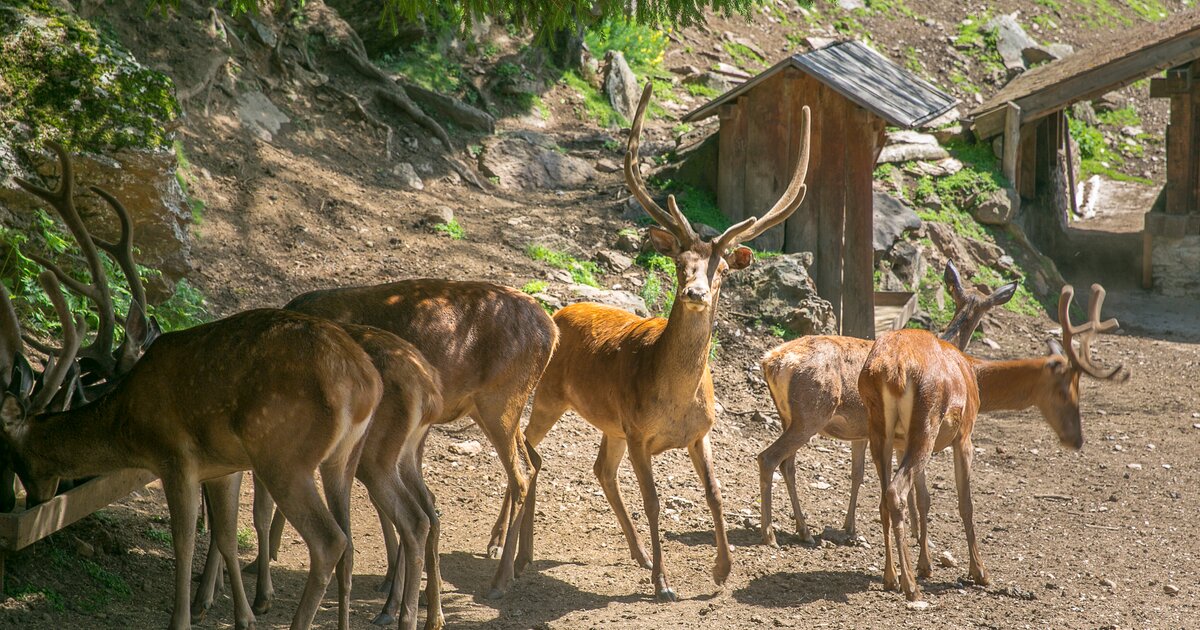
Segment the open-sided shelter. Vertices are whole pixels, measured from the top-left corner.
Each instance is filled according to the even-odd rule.
[[[1048,196],[1060,222],[1066,223],[1066,209],[1077,210],[1076,187],[1065,109],[1075,103],[1092,99],[1166,70],[1166,76],[1151,79],[1150,96],[1171,98],[1171,111],[1167,134],[1167,183],[1153,209],[1146,214],[1142,253],[1143,284],[1159,283],[1177,287],[1200,288],[1200,263],[1181,269],[1177,262],[1200,259],[1200,99],[1200,11],[1195,10],[1172,15],[1163,21],[1124,31],[1101,44],[1024,72],[970,113],[974,133],[982,140],[1003,134],[1003,170],[1025,201]]]
[[[756,246],[788,252],[809,251],[814,253],[813,277],[820,295],[832,303],[843,335],[874,338],[874,317],[872,223],[872,178],[887,125],[910,129],[936,118],[953,107],[955,99],[857,41],[845,41],[786,58],[755,77],[683,117],[685,123],[719,115],[717,198],[721,211],[733,222],[766,212],[786,187],[800,150],[802,106],[811,107],[811,156],[805,201],[785,223],[758,238]]]

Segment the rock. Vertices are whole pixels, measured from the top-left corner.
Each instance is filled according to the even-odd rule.
[[[75,536],[71,536],[71,545],[77,554],[85,558],[91,558],[95,556],[95,548],[90,544]]]
[[[602,264],[619,273],[629,268],[634,264],[634,260],[630,257],[620,252],[611,250],[603,250],[597,253],[597,260]]]
[[[967,142],[970,136],[969,132],[960,124],[955,124],[931,130],[930,133],[942,144],[953,142]]]
[[[604,81],[604,90],[613,108],[631,121],[634,117],[639,100],[641,91],[638,86],[637,79],[624,57],[623,53],[613,50],[606,55],[607,63]]]
[[[931,134],[908,130],[899,130],[887,133],[887,140],[888,144],[901,144],[938,145],[937,139]]]
[[[482,443],[476,440],[467,440],[462,442],[451,444],[447,449],[454,454],[464,456],[473,456],[481,453],[483,449]]]
[[[831,484],[823,481],[818,481],[810,483],[810,487],[819,490],[828,490],[832,488]]]
[[[1116,588],[1116,583],[1112,580],[1108,578],[1102,578],[1099,582],[1100,585],[1107,588]]]
[[[1179,587],[1172,584],[1164,584],[1163,589],[1164,593],[1170,596],[1174,596],[1178,595],[1180,591]]]
[[[499,187],[506,190],[525,189],[558,189],[579,187],[595,178],[597,172],[588,161],[561,152],[550,137],[534,132],[513,132],[485,138],[479,157],[479,167],[488,178],[495,177]]]
[[[686,185],[715,195],[715,184],[717,180],[718,170],[719,139],[714,126],[692,130],[688,135],[696,135],[696,140],[675,148],[670,162],[658,168],[655,172],[655,177],[661,180],[669,180],[680,186]]]
[[[936,144],[936,139],[934,144],[911,144],[905,143],[886,145],[880,153],[877,163],[895,163],[919,160],[939,161],[949,157],[949,153],[943,148]]]
[[[619,232],[616,243],[616,247],[620,250],[629,253],[637,253],[640,251],[643,238],[636,230],[623,230]]]
[[[1010,78],[1026,69],[1022,53],[1026,48],[1037,48],[1038,44],[1025,31],[1018,21],[1015,12],[1011,14],[998,16],[989,21],[984,27],[985,31],[995,32],[997,49],[1000,54]]]
[[[705,71],[700,73],[687,76],[684,80],[684,84],[694,84],[703,86],[720,93],[727,92],[735,87],[736,82],[725,75],[716,73],[711,71]]]
[[[861,0],[837,0],[836,5],[843,11],[849,12],[857,9],[861,9],[865,8],[865,3]]]
[[[944,128],[953,124],[957,124],[961,117],[961,114],[957,107],[953,107],[942,114],[920,125],[920,129],[928,130],[935,135],[939,129]],[[960,129],[962,125],[958,125]],[[939,141],[944,141],[939,138]]]
[[[836,330],[836,321],[831,304],[817,294],[815,285],[808,273],[808,268],[813,262],[813,255],[807,252],[780,255],[759,261],[739,274],[731,275],[727,281],[735,286],[747,287],[756,299],[757,311],[766,322],[779,325],[796,334],[833,334]]]
[[[698,74],[702,72],[699,68],[693,65],[684,65],[680,66],[677,66],[670,68],[670,72],[686,77],[692,75]]]
[[[1126,465],[1129,470],[1142,470],[1143,466],[1139,463],[1130,463]]]
[[[290,118],[276,106],[261,91],[250,91],[239,94],[235,100],[236,104],[236,112],[241,124],[262,140],[271,142],[274,135],[278,133],[282,125],[290,123]]]
[[[417,222],[421,225],[429,226],[443,224],[448,224],[455,219],[454,211],[449,206],[443,205],[438,205],[425,211],[421,216]]]
[[[242,17],[251,27],[250,31],[258,42],[269,48],[274,49],[277,41],[277,35],[265,24],[251,15],[247,13]]]
[[[1059,58],[1047,47],[1041,45],[1024,48],[1021,52],[1021,56],[1025,66],[1029,68],[1056,60]]]
[[[1090,102],[1084,101],[1075,103],[1071,107],[1071,116],[1084,122],[1089,125],[1094,126],[1099,124],[1095,111],[1092,107]]]
[[[938,557],[938,565],[945,568],[954,568],[958,566],[955,558],[949,550],[944,550]]]
[[[621,218],[627,221],[637,222],[649,217],[642,205],[635,197],[630,196],[623,201],[619,207],[621,212]]]
[[[621,171],[623,167],[610,159],[603,158],[594,163],[594,168],[601,173],[612,173]]]
[[[603,289],[580,284],[574,284],[569,287],[572,294],[579,301],[593,302],[607,305],[622,309],[642,317],[648,317],[650,313],[643,299],[639,296],[627,291]]]
[[[974,276],[978,271],[978,266],[970,252],[965,238],[957,234],[950,224],[929,222],[925,225],[927,233],[934,245],[942,254],[944,258],[954,261],[963,276],[968,277]]]
[[[1118,110],[1128,106],[1129,102],[1126,96],[1118,92],[1113,91],[1105,94],[1091,101],[1091,104],[1095,112],[1110,112]]]
[[[710,240],[719,236],[721,232],[709,225],[696,222],[691,225],[694,231],[704,240]]]
[[[402,188],[410,190],[424,190],[424,184],[411,163],[405,162],[401,162],[396,164],[393,170],[393,174],[396,178],[397,182]]]
[[[903,202],[884,192],[874,191],[873,196],[873,247],[877,260],[885,253],[890,250],[892,246],[906,231],[920,229],[922,222],[913,209]]]
[[[931,604],[927,601],[921,600],[914,601],[906,603],[906,608],[911,611],[924,611],[930,608]]]
[[[978,222],[989,225],[1006,225],[1012,221],[1018,201],[1017,193],[1013,190],[1008,188],[979,193],[968,199],[966,205],[969,212]]]
[[[1049,53],[1053,55],[1057,59],[1061,59],[1074,54],[1075,49],[1072,45],[1065,43],[1053,43],[1046,47]]]
[[[751,75],[739,68],[730,64],[723,62],[717,62],[713,68],[716,73],[731,77],[739,81],[743,81],[751,78]]]
[[[837,42],[838,40],[833,38],[814,36],[809,36],[805,38],[805,42],[814,50],[818,50]]]
[[[926,267],[926,261],[923,255],[924,247],[918,243],[903,240],[894,244],[890,254],[891,263],[891,270],[905,286],[907,290],[916,290],[919,283],[924,276]]]

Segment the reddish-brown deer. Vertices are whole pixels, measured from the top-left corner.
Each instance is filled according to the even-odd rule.
[[[857,495],[863,478],[867,445],[867,417],[858,390],[858,377],[872,344],[871,340],[842,336],[807,336],[787,342],[767,352],[761,363],[763,374],[780,417],[783,434],[758,455],[761,495],[762,543],[776,546],[775,532],[772,527],[773,479],[776,470],[780,470],[785,481],[799,535],[805,543],[813,543],[799,499],[795,475],[795,453],[816,434],[851,442],[852,464],[850,497],[844,524],[845,535],[855,536]],[[981,319],[991,308],[1006,303],[1015,293],[1016,283],[1006,284],[987,296],[972,287],[965,289],[955,265],[949,261],[944,274],[945,283],[956,305],[956,314],[941,337],[964,350]]]
[[[1084,374],[1100,380],[1125,381],[1130,374],[1119,365],[1107,371],[1092,364],[1090,346],[1097,334],[1118,328],[1116,320],[1099,321],[1105,290],[1093,284],[1088,323],[1073,327],[1068,316],[1074,288],[1065,285],[1059,300],[1059,320],[1062,327],[1062,346],[1051,340],[1051,354],[1045,357],[1004,361],[986,361],[969,357],[950,344],[924,331],[906,330],[883,335],[872,347],[859,378],[860,394],[868,414],[869,445],[881,483],[881,517],[885,546],[884,587],[896,589],[897,581],[892,558],[892,537],[899,547],[900,575],[899,585],[909,600],[916,600],[920,594],[908,556],[902,510],[904,496],[917,484],[921,550],[916,575],[923,578],[932,573],[927,540],[928,495],[920,493],[922,476],[931,454],[952,445],[960,515],[963,521],[969,552],[969,578],[984,586],[989,580],[975,539],[970,481],[973,447],[971,436],[978,411],[1036,407],[1064,446],[1078,450],[1083,444],[1080,410],[1079,378]],[[892,478],[892,450],[901,451],[899,467]],[[1073,347],[1072,338],[1079,334],[1079,351]]]
[[[705,491],[707,502],[713,517],[717,550],[713,579],[723,585],[731,565],[722,512],[721,493],[713,466],[709,433],[716,419],[708,356],[721,282],[729,271],[747,267],[754,259],[750,249],[739,246],[785,220],[802,201],[808,160],[809,110],[803,110],[803,147],[785,193],[765,215],[740,222],[709,242],[699,239],[671,196],[664,211],[647,193],[639,170],[638,149],[643,119],[653,88],[646,84],[630,133],[624,167],[627,185],[651,217],[662,226],[649,228],[650,242],[659,253],[673,258],[677,271],[677,294],[668,318],[643,318],[615,308],[585,302],[565,307],[553,316],[560,332],[560,344],[537,389],[526,436],[536,446],[565,411],[571,408],[604,433],[594,470],[627,539],[634,560],[651,571],[656,597],[673,601],[678,597],[669,585],[664,565],[659,530],[659,501],[651,466],[651,457],[671,448],[687,448]],[[652,556],[647,555],[628,515],[617,482],[617,467],[627,449],[641,490],[651,536]],[[532,519],[537,480],[535,473],[522,526],[522,556],[518,558],[518,568],[529,561],[532,543]]]
[[[163,335],[120,377],[98,389],[94,401],[63,411],[48,411],[53,400],[68,390],[62,388],[86,333],[82,318],[73,322],[56,279],[64,274],[55,267],[40,277],[62,322],[64,343],[54,354],[36,387],[31,369],[22,357],[17,316],[5,294],[0,309],[5,365],[15,365],[0,408],[4,436],[31,503],[42,502],[55,494],[59,479],[93,475],[125,468],[146,468],[161,477],[171,516],[176,565],[172,629],[190,628],[189,597],[199,483],[253,467],[297,524],[310,552],[309,577],[291,627],[309,628],[335,565],[339,573],[339,626],[347,627],[352,554],[348,544],[349,490],[363,438],[381,394],[380,378],[365,353],[339,326],[325,320],[278,310],[251,311],[183,331]],[[20,184],[67,216],[75,216],[70,159],[60,147],[54,146],[63,166],[59,185],[53,192],[20,180]],[[241,588],[240,577],[233,572],[237,628],[250,627],[254,618]],[[144,314],[135,300],[125,325],[134,342],[145,339]],[[90,283],[63,282],[87,296],[108,292],[103,274]],[[228,563],[236,567],[236,542],[231,530],[217,542]],[[81,223],[75,234],[85,252],[94,247]],[[317,491],[313,472],[320,467],[328,506]],[[106,351],[88,356],[103,368],[113,356]],[[124,212],[110,195],[103,195],[122,216]],[[121,362],[111,360],[113,373]],[[127,278],[136,285],[136,273]]]

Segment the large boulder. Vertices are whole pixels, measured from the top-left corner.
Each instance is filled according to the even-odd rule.
[[[1010,78],[1022,72],[1026,69],[1023,53],[1027,48],[1040,48],[1039,44],[1027,34],[1016,18],[1017,13],[996,16],[985,25],[984,30],[991,32],[995,32],[997,48]]]
[[[873,248],[877,260],[892,247],[895,242],[907,231],[921,229],[922,221],[911,207],[885,192],[874,191],[873,196]]]
[[[939,161],[949,157],[949,153],[939,145],[938,139],[934,135],[910,131],[899,131],[888,134],[888,143],[880,152],[878,163],[890,163],[907,162],[917,160]]]
[[[526,189],[561,189],[581,186],[596,177],[597,172],[590,161],[569,155],[561,151],[552,138],[533,132],[514,132],[487,138],[482,142],[482,150],[479,156],[479,167],[486,176],[493,178],[497,186],[505,190]]]
[[[836,333],[837,324],[832,305],[818,295],[815,284],[807,271],[813,262],[813,253],[802,252],[771,257],[758,261],[743,273],[729,276],[733,284],[748,289],[754,299],[757,312],[765,322],[782,326],[794,334],[803,335]]]
[[[1014,190],[1005,188],[977,193],[967,201],[967,209],[977,221],[984,224],[1001,226],[1006,225],[1012,221],[1017,205],[1017,194]]]
[[[616,307],[642,317],[650,317],[650,312],[642,298],[630,292],[621,290],[612,290],[594,287],[588,285],[576,284],[569,287],[575,301],[598,303]]]
[[[604,81],[604,90],[611,104],[615,110],[631,121],[634,117],[640,96],[636,77],[621,52],[617,51],[610,51],[607,56],[608,61]]]

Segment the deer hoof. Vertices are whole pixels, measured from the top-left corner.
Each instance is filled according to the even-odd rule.
[[[444,617],[438,616],[435,618],[427,618],[425,626],[425,630],[441,630],[445,627],[445,622]]]
[[[270,611],[271,605],[271,598],[265,598],[259,599],[257,597],[251,608],[254,614],[263,615]]]
[[[731,572],[731,565],[728,561],[723,563],[719,562],[713,567],[713,577],[714,583],[718,586],[723,586]]]
[[[676,592],[668,587],[657,590],[659,591],[655,594],[659,602],[669,602],[673,603],[678,601],[679,598]]]
[[[485,599],[494,600],[503,598],[505,594],[505,590],[498,587],[494,587],[486,594]]]

